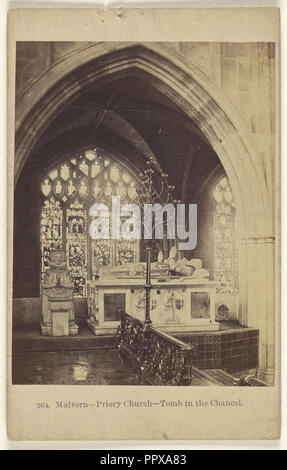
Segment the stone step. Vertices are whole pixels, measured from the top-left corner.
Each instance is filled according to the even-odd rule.
[[[86,328],[79,327],[79,335],[75,336],[64,336],[58,337],[46,336],[42,336],[39,330],[29,330],[26,332],[23,330],[15,331],[13,337],[13,353],[17,353],[27,351],[69,351],[103,349],[110,349],[114,344],[112,336],[95,336]]]

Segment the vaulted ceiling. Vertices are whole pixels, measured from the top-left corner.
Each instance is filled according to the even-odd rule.
[[[141,171],[147,158],[153,157],[162,170],[169,174],[169,183],[176,186],[176,198],[195,203],[196,195],[204,182],[214,169],[220,165],[219,159],[206,140],[203,134],[186,115],[165,96],[154,88],[146,84],[137,77],[131,76],[96,87],[89,87],[76,99],[67,101],[61,112],[51,123],[39,139],[35,149],[23,171],[22,176],[28,184],[31,178],[45,173],[48,168],[60,159],[84,147],[97,146],[108,149],[128,160],[135,170]]]

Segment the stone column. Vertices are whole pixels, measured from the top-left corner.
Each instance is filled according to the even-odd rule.
[[[275,328],[278,327],[279,317],[276,326],[275,317],[275,296],[274,257],[274,238],[270,237],[258,238],[246,238],[246,265],[242,267],[246,277],[246,314],[242,312],[243,318],[245,322],[245,326],[259,328],[259,360],[258,377],[271,385],[274,383],[275,365]]]

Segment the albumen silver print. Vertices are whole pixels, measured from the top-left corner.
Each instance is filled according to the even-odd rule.
[[[276,349],[276,275],[278,263],[278,167],[278,43],[276,39],[256,40],[200,40],[169,38],[138,40],[137,35],[129,40],[119,34],[119,39],[60,39],[36,34],[33,39],[21,38],[13,29],[15,66],[15,100],[13,232],[13,292],[11,324],[11,386],[42,386],[41,390],[55,390],[54,398],[38,398],[37,403],[42,410],[69,408],[69,413],[105,413],[146,412],[162,409],[161,413],[194,412],[227,413],[231,407],[236,416],[247,404],[242,394],[251,389],[263,394],[269,389],[277,390],[279,365]],[[127,22],[130,15],[144,21],[146,11],[127,10],[123,18],[111,10],[94,21]],[[87,390],[97,389],[93,399],[65,394],[71,390]],[[160,22],[173,13],[169,8],[167,13],[157,13]],[[211,391],[216,389],[229,394],[225,397]],[[123,388],[127,391],[118,397],[113,395]],[[129,395],[136,390],[144,396]],[[64,386],[59,394],[54,386]],[[111,390],[106,397],[101,390]]]

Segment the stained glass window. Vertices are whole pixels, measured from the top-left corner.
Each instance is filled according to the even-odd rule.
[[[87,265],[87,211],[83,208],[83,204],[77,199],[66,209],[66,252],[68,268],[71,270],[74,283],[74,297],[86,297]]]
[[[99,267],[111,266],[138,261],[139,253],[139,242],[134,240],[92,240],[89,235],[89,210],[94,203],[103,203],[111,208],[112,196],[116,195],[121,197],[121,205],[133,202],[137,196],[137,182],[131,172],[108,154],[101,149],[89,149],[78,155],[70,155],[66,160],[50,170],[40,183],[40,187],[43,198],[43,203],[41,215],[41,238],[42,274],[47,269],[51,249],[65,248],[67,257],[67,263],[72,275],[74,286],[74,297],[86,297],[86,280],[98,272]]]
[[[42,208],[41,217],[40,228],[41,244],[41,268],[42,279],[45,272],[49,265],[48,264],[50,258],[50,254],[51,250],[56,249],[62,249],[63,245],[63,232],[62,228],[63,216],[63,212],[60,206],[60,202],[56,201],[54,197],[52,197],[48,200],[45,200]],[[41,187],[43,192],[43,184]]]
[[[235,290],[235,271],[236,273],[235,264],[235,206],[232,191],[227,177],[223,177],[216,185],[213,191],[213,195],[215,208],[214,215],[214,277],[217,293],[226,294],[234,294]]]
[[[136,256],[135,250],[136,248],[134,240],[119,240],[116,247],[116,264],[123,265],[127,263],[130,263],[134,261]]]

